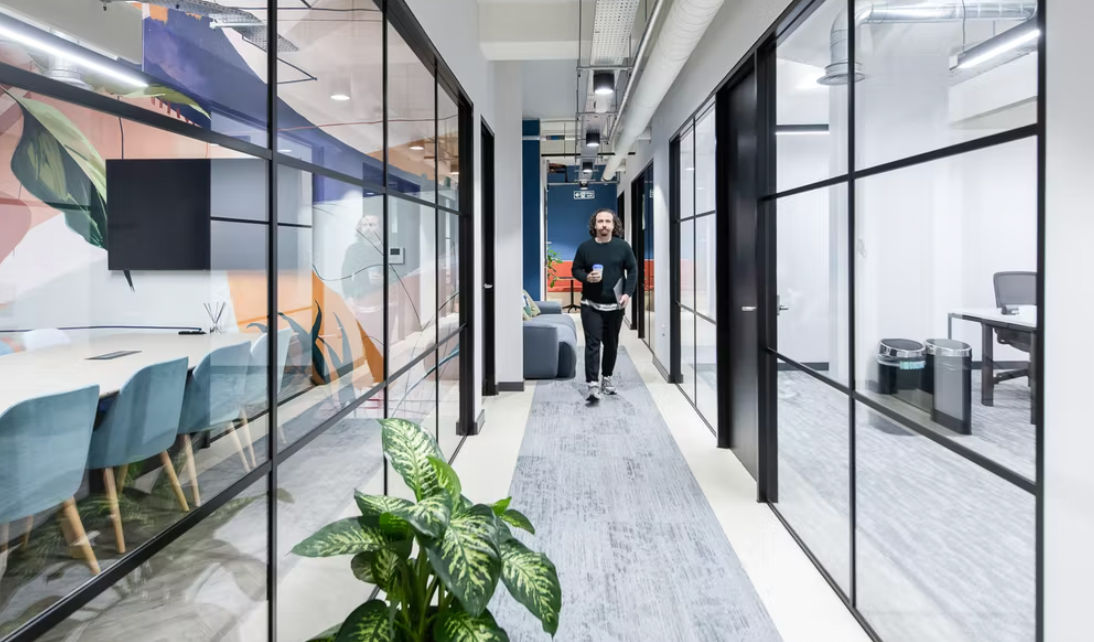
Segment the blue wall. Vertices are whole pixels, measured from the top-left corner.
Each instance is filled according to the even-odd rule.
[[[543,299],[540,287],[540,280],[543,267],[540,262],[540,256],[542,245],[542,222],[540,216],[540,142],[538,138],[540,127],[538,120],[524,120],[522,124],[523,136],[537,136],[536,140],[523,140],[522,145],[522,177],[523,287],[535,300]]]
[[[590,184],[587,189],[595,193],[595,198],[588,200],[575,200],[574,193],[582,189],[577,184],[559,185],[549,185],[547,189],[547,233],[550,248],[555,250],[565,262],[573,260],[578,245],[589,238],[588,229],[588,219],[596,209],[605,207],[615,210],[617,206],[617,184]]]

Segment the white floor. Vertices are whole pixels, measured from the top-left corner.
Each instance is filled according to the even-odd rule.
[[[655,368],[650,351],[631,331],[624,330],[621,342],[630,355],[735,550],[777,628],[786,642],[865,641],[870,639],[767,506],[755,501],[755,482],[730,451],[716,449],[715,438],[676,386],[665,382]],[[511,482],[536,385],[529,380],[523,393],[505,393],[485,399],[485,425],[480,435],[466,440],[454,463],[467,496],[478,501],[492,501],[506,496]]]

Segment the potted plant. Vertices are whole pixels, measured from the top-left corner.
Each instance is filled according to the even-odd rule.
[[[553,288],[559,279],[558,270],[562,262],[561,256],[554,250],[549,248],[546,253],[546,264],[549,288]]]
[[[400,419],[381,419],[383,449],[390,463],[414,493],[415,502],[395,497],[354,494],[362,516],[343,519],[328,525],[295,546],[292,552],[306,557],[352,556],[350,567],[356,578],[383,589],[386,599],[372,599],[355,608],[343,622],[314,638],[312,642],[505,642],[509,637],[486,608],[499,582],[542,623],[543,630],[552,635],[557,631],[561,606],[561,590],[556,570],[546,555],[532,551],[512,535],[511,526],[535,533],[527,517],[509,507],[510,497],[490,505],[476,504],[463,495],[459,478],[445,460],[434,439],[413,422]]]

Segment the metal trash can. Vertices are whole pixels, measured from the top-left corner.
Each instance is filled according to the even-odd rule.
[[[926,340],[926,362],[922,380],[922,390],[931,396],[931,419],[935,422],[962,434],[971,434],[971,389],[972,349],[969,344],[959,341],[941,338],[935,338]]]
[[[878,390],[880,394],[894,395],[913,405],[922,406],[921,381],[925,363],[925,346],[917,341],[899,338],[888,338],[880,340],[876,357]]]

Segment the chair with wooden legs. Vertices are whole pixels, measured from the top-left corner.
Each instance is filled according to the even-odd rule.
[[[84,529],[74,497],[83,482],[100,389],[94,385],[72,391],[46,395],[19,402],[0,414],[0,490],[0,525],[31,518],[36,514],[61,505],[62,526],[70,546],[77,548],[92,572],[98,575],[100,568]]]
[[[244,402],[242,416],[243,426],[247,425],[249,416],[256,416],[268,411],[267,386],[268,343],[269,334],[264,332],[251,347],[249,367],[244,392]],[[279,393],[283,383],[284,373],[287,361],[289,344],[293,336],[292,328],[283,328],[277,332],[277,344],[275,382],[275,388]],[[276,429],[281,443],[286,441],[280,425]],[[250,452],[253,466],[258,464],[252,446]]]
[[[124,477],[115,478],[114,467],[120,467],[127,474],[128,465],[158,455],[178,503],[184,512],[190,510],[168,451],[177,438],[188,367],[187,357],[148,366],[135,373],[121,389],[93,431],[88,461],[88,470],[102,470],[103,477],[118,553],[124,553],[126,549],[122,518],[119,503],[119,486],[125,483]]]
[[[240,416],[243,403],[244,388],[250,360],[250,341],[245,342],[211,351],[196,367],[187,381],[178,432],[182,436],[186,470],[190,482],[193,504],[199,507],[201,503],[196,466],[191,438],[192,434],[223,429],[232,441],[245,471],[251,468],[233,422]]]

